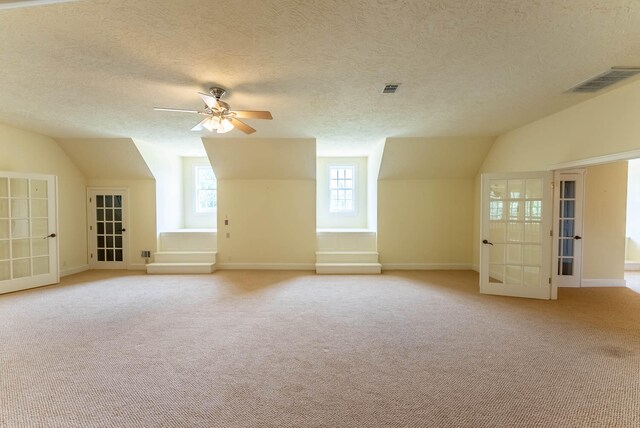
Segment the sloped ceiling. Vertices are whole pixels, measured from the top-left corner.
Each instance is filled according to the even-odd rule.
[[[450,138],[394,138],[388,139],[385,145],[379,176],[379,180],[404,179],[474,178],[493,143],[494,138]]]
[[[0,122],[60,138],[94,137],[127,138],[161,144],[184,155],[204,155],[199,137],[212,135],[188,131],[198,122],[198,115],[152,111],[154,106],[196,109],[203,107],[196,93],[218,83],[230,90],[226,101],[235,109],[272,110],[274,121],[248,120],[258,131],[252,138],[317,138],[319,155],[364,155],[372,145],[390,137],[494,136],[594,96],[562,93],[566,89],[613,66],[640,65],[640,0],[506,1],[450,0],[306,0],[302,1],[264,0],[227,1],[209,0],[84,0],[0,11],[2,65],[0,69]],[[395,95],[380,94],[385,83],[402,83]],[[245,137],[238,131],[232,131],[219,139]]]
[[[56,139],[59,145],[84,174],[88,179],[145,179],[154,178],[132,139]]]
[[[203,143],[217,179],[298,179],[315,180],[316,156],[315,140],[311,139],[203,139]]]

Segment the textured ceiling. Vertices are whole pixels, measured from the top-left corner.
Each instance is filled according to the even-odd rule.
[[[254,138],[316,138],[319,155],[361,155],[386,137],[492,136],[585,100],[593,95],[563,94],[564,90],[612,66],[640,65],[640,2],[636,0],[456,0],[247,0],[240,2],[201,0],[83,0],[74,2],[0,11],[0,122],[61,138],[96,137],[125,137],[167,146],[185,155],[204,155],[200,137],[210,135],[188,131],[199,119],[194,115],[152,111],[154,105],[194,109],[202,107],[196,93],[216,83],[230,89],[226,100],[234,109],[271,109],[274,121],[247,121],[258,130]],[[402,83],[395,95],[380,95],[384,83]],[[243,138],[238,130],[215,138]]]

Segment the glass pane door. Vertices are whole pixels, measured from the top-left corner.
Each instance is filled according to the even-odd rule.
[[[549,222],[545,217],[545,200],[549,197],[544,190],[549,183],[544,173],[534,174],[524,174],[518,175],[504,175],[496,177],[485,177],[483,181],[483,229],[482,250],[484,271],[481,291],[485,293],[529,297],[550,298],[549,276],[546,272],[548,264],[544,259],[543,253],[549,254],[548,243],[550,228],[545,224]]]
[[[574,172],[568,173],[558,172],[555,179],[555,217],[554,222],[557,228],[554,232],[554,242],[553,256],[554,264],[553,269],[554,281],[559,286],[570,286],[579,287],[581,278],[581,271],[582,209],[583,176],[582,172]]]
[[[0,292],[11,291],[54,283],[58,281],[57,255],[55,207],[55,177],[51,176],[32,175],[0,172]]]
[[[101,268],[114,269],[126,268],[125,241],[125,235],[126,229],[125,225],[126,193],[121,190],[106,190],[92,189],[89,196],[89,208],[91,212],[90,237],[90,261],[93,268]]]

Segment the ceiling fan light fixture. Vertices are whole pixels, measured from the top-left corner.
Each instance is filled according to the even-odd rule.
[[[217,133],[226,133],[234,129],[234,126],[228,118],[224,118],[219,121],[217,129]]]
[[[202,125],[204,127],[209,131],[212,132],[215,130],[213,129],[217,129],[217,125],[215,120],[213,116],[209,117]]]

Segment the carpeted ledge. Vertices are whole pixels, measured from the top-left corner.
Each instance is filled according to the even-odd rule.
[[[320,276],[296,272],[224,271],[202,276],[149,276],[133,273],[91,271],[65,278],[60,285],[0,296],[0,427],[301,427],[640,427],[640,296],[627,289],[561,289],[558,301],[539,301],[478,295],[476,273],[455,271],[396,272],[375,276]]]

